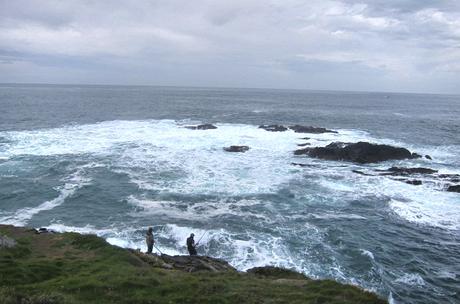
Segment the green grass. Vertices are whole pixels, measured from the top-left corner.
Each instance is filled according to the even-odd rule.
[[[19,242],[16,247],[8,249],[0,249],[0,303],[25,303],[29,304],[62,303],[367,303],[387,303],[373,294],[353,286],[345,285],[329,280],[311,280],[298,273],[274,268],[253,273],[223,272],[219,273],[203,272],[190,273],[153,267],[129,251],[110,245],[100,238],[90,235],[81,235],[74,233],[36,235],[23,229],[0,225],[0,234],[8,234]]]

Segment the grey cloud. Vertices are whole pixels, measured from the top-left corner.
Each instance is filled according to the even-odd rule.
[[[69,82],[124,83],[263,87],[380,90],[420,90],[441,92],[447,88],[440,80],[450,83],[460,82],[460,9],[458,1],[436,0],[377,0],[364,2],[356,0],[331,1],[327,0],[273,0],[269,1],[241,0],[218,2],[211,0],[187,1],[174,0],[140,1],[66,1],[0,0],[0,50],[9,54],[5,64],[0,63],[0,81],[31,81],[32,75],[48,82]],[[449,90],[460,92],[454,85]],[[45,70],[48,76],[38,77]]]

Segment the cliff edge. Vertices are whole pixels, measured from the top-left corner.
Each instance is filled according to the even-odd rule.
[[[146,255],[138,251],[125,249],[110,245],[103,239],[93,235],[83,235],[75,233],[38,233],[33,229],[0,225],[0,303],[44,304],[61,303],[355,303],[387,303],[373,294],[354,286],[341,284],[331,280],[312,280],[299,273],[289,270],[273,267],[260,267],[251,269],[246,272],[239,272],[225,261],[208,257],[170,256]]]

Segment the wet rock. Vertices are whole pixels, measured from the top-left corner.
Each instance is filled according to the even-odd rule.
[[[290,164],[294,166],[305,167],[310,167],[311,165],[304,164],[298,163],[292,163]]]
[[[383,173],[380,175],[385,175],[402,176],[414,174],[433,174],[439,171],[435,170],[432,170],[434,169],[420,167],[418,168],[412,168],[396,167],[392,167],[386,170],[389,172]]]
[[[374,175],[363,172],[359,170],[353,170],[351,171],[357,174],[359,174],[365,176],[372,176]]]
[[[451,182],[455,183],[460,181],[460,174],[439,174],[436,176],[442,179],[450,180]]]
[[[267,131],[274,132],[280,132],[287,131],[288,129],[287,127],[280,125],[260,125],[259,128],[261,128]]]
[[[421,155],[417,153],[412,153],[412,158],[422,158],[422,155]]]
[[[425,155],[426,160],[427,159],[432,160],[432,157],[429,155]]]
[[[294,126],[289,126],[289,130],[290,129],[297,133],[311,133],[315,134],[328,133],[338,133],[338,132],[324,128],[318,127],[307,126],[297,125],[292,125]]]
[[[422,185],[422,181],[418,180],[404,180],[405,183],[413,185]]]
[[[184,271],[188,272],[205,271],[215,272],[228,271],[236,271],[236,269],[229,265],[226,261],[218,259],[205,256],[171,256],[163,254],[160,259],[165,263],[172,266],[175,269]]]
[[[307,137],[304,137],[299,139],[308,140],[311,138]]]
[[[302,144],[297,144],[297,146],[301,147],[308,146],[311,144],[309,143],[304,143]]]
[[[311,157],[323,159],[327,160],[346,161],[354,162],[363,164],[366,163],[373,163],[391,160],[409,159],[416,158],[410,151],[404,148],[396,147],[388,145],[374,144],[366,142],[350,143],[335,142],[323,147],[308,148],[297,150],[293,153],[296,155],[307,155]]]
[[[15,240],[6,236],[4,236],[0,235],[0,249],[5,248],[11,248],[15,246],[17,244]]]
[[[185,126],[185,128],[193,130],[204,130],[217,129],[217,127],[211,124],[200,124],[202,125],[190,126]]]
[[[231,146],[222,148],[226,151],[229,152],[241,152],[243,153],[249,150],[250,148],[247,146],[237,146],[233,145]]]
[[[452,185],[448,187],[447,190],[449,192],[455,192],[460,193],[460,185]]]
[[[50,229],[42,227],[41,228],[35,229],[35,233],[37,234],[50,233],[54,233],[54,231]]]

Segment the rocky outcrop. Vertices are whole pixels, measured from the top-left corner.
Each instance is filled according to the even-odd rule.
[[[184,271],[188,272],[205,271],[215,272],[232,271],[236,272],[236,269],[229,265],[226,261],[218,259],[205,256],[171,256],[162,254],[161,258],[164,262],[171,265],[175,269]]]
[[[280,125],[261,125],[258,127],[267,131],[274,132],[280,132],[287,131],[288,129],[287,127]]]
[[[449,192],[455,192],[460,193],[460,185],[452,185],[448,187],[447,190]]]
[[[275,125],[260,125],[259,128],[261,128],[267,131],[274,132],[280,132],[287,131],[288,129],[292,130],[297,133],[310,133],[314,134],[329,133],[338,133],[337,131],[331,130],[325,128],[319,127],[306,126],[298,125],[292,125],[287,127],[282,125],[278,125],[274,124]]]
[[[387,172],[380,174],[383,175],[404,176],[415,174],[433,174],[439,172],[436,170],[432,170],[434,169],[420,167],[416,168],[393,167],[390,168],[386,170]]]
[[[418,180],[403,180],[405,183],[413,185],[422,185],[422,181]]]
[[[444,180],[448,181],[452,183],[459,183],[460,181],[460,174],[439,174],[436,176]]]
[[[178,256],[172,256],[164,254],[160,255],[154,254],[145,254],[137,250],[133,250],[129,250],[143,261],[146,262],[153,267],[168,269],[173,269],[188,272],[206,271],[213,272],[224,272],[229,271],[234,272],[238,271],[234,268],[227,262],[223,260],[210,257],[206,256],[188,256],[184,255]]]
[[[243,153],[249,150],[250,148],[247,146],[239,146],[233,145],[231,146],[222,148],[226,151],[229,152],[238,152]]]
[[[294,166],[305,167],[318,167],[315,165],[311,164],[297,163],[293,162],[290,164]]]
[[[422,184],[435,186],[439,190],[454,192],[460,192],[460,185],[454,185],[460,182],[460,174],[438,174],[438,170],[421,167],[410,168],[402,167],[392,167],[385,170],[368,170],[364,172],[360,170],[352,170],[354,173],[365,176],[375,176],[373,177],[384,176],[394,180],[417,186]],[[418,179],[423,177],[423,180]]]
[[[329,160],[354,162],[363,164],[380,162],[390,160],[396,160],[418,158],[419,156],[410,152],[410,151],[404,148],[389,146],[391,145],[374,144],[366,142],[350,143],[335,142],[323,147],[318,147],[301,149],[294,152],[295,155],[307,155],[311,157]]]
[[[314,134],[329,133],[339,133],[336,131],[330,130],[325,128],[308,126],[296,125],[292,125],[294,126],[289,126],[289,130],[290,129],[297,133],[310,133]]]
[[[372,174],[366,173],[362,171],[358,170],[352,170],[352,172],[360,175],[367,176],[375,176]]]
[[[204,130],[217,129],[217,127],[211,124],[200,124],[202,125],[190,126],[185,126],[185,128],[193,130]]]
[[[309,143],[303,143],[301,144],[297,144],[297,146],[301,147],[308,146],[311,144]]]

